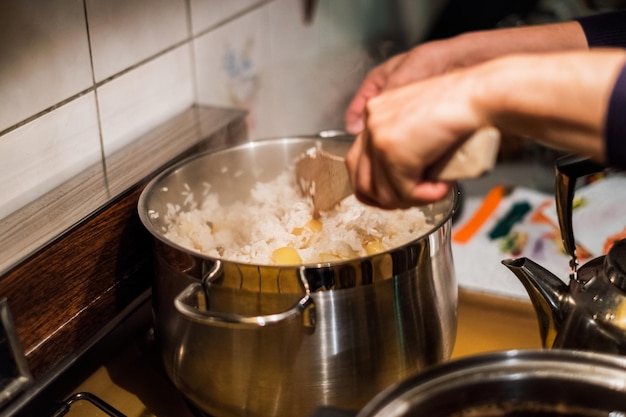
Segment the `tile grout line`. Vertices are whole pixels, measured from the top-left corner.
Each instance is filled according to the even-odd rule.
[[[75,100],[120,77],[174,50],[179,47],[191,42],[191,39],[187,38],[166,48],[161,51],[150,56],[109,77],[97,82],[94,81],[93,85],[75,94],[70,96],[47,108],[1,131],[0,132],[0,137],[22,126]],[[92,78],[93,76],[93,64],[92,66]],[[90,47],[90,54],[91,52],[91,45]]]
[[[100,81],[96,82],[95,77],[91,47],[89,38],[89,48],[93,85],[30,116],[1,131],[0,132],[1,137],[43,116],[93,91],[94,92],[100,87],[152,61],[188,43],[193,50],[193,40],[206,34],[254,10],[274,1],[275,0],[266,0],[250,7],[240,12],[221,22],[202,31],[195,35],[190,34],[184,39],[138,62],[119,72]],[[86,0],[83,0],[85,16],[87,20]],[[88,24],[86,21],[87,29],[88,31]],[[87,36],[89,37],[89,31]]]
[[[100,147],[101,163],[103,171],[104,183],[107,195],[107,199],[111,197],[105,152],[100,109],[98,95],[98,90],[96,84],[92,45],[91,41],[89,21],[87,6],[87,0],[83,0],[85,24],[88,46],[93,88],[96,111],[96,116]]]
[[[224,26],[241,17],[274,1],[275,0],[264,0],[253,5],[219,22],[200,31],[196,35],[192,34],[193,39],[203,36],[212,31]]]
[[[195,43],[195,39],[193,35],[193,27],[191,15],[191,5],[190,0],[186,0],[186,5],[187,29],[188,27],[187,35],[189,39],[190,52],[190,56],[191,74],[192,80],[191,80],[193,91],[193,102],[196,103],[198,102],[198,79],[196,67]]]

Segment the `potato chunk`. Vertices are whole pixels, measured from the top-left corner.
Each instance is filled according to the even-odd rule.
[[[320,221],[315,219],[311,219],[302,227],[297,227],[293,229],[292,233],[297,236],[300,236],[303,232],[307,231],[308,232],[317,233],[321,231],[323,226],[321,222]]]
[[[271,257],[272,262],[277,265],[292,265],[301,264],[302,260],[297,250],[291,247],[282,247],[273,251]]]
[[[384,252],[386,250],[383,245],[380,241],[376,239],[371,239],[373,240],[367,240],[364,244],[363,246],[368,256],[369,255],[374,255],[378,253]]]

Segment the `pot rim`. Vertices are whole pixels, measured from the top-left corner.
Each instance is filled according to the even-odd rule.
[[[375,417],[381,415],[388,417],[401,417],[405,411],[410,411],[411,399],[421,395],[425,397],[466,383],[492,381],[512,381],[523,380],[525,376],[538,379],[554,377],[592,383],[602,387],[616,389],[615,385],[619,385],[618,389],[626,394],[626,357],[598,352],[563,349],[520,349],[477,354],[437,365],[389,387],[378,394],[358,413],[356,417]],[[620,373],[620,379],[608,379],[607,375]],[[597,375],[590,374],[591,369],[596,371]]]
[[[357,261],[369,260],[390,254],[396,251],[402,251],[425,239],[453,218],[455,214],[459,212],[462,195],[459,185],[455,182],[447,197],[453,200],[448,213],[441,213],[441,218],[434,222],[429,231],[408,242],[385,251],[372,255],[339,261],[311,263],[288,265],[280,265],[253,263],[246,263],[225,258],[210,256],[201,252],[178,244],[166,238],[152,223],[147,205],[151,193],[162,180],[195,161],[211,155],[247,149],[275,142],[287,142],[295,140],[335,141],[350,142],[354,140],[354,135],[344,134],[338,134],[332,130],[330,135],[325,132],[315,135],[305,135],[265,138],[252,140],[232,146],[226,146],[200,152],[185,158],[165,168],[154,177],[146,184],[139,197],[137,206],[140,219],[145,228],[149,231],[151,235],[167,245],[197,258],[212,262],[221,261],[230,263],[255,267],[284,269],[289,268],[303,268],[337,267]]]

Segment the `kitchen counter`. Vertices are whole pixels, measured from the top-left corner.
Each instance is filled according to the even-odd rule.
[[[457,339],[452,355],[453,359],[476,354],[502,350],[519,349],[534,349],[541,348],[539,329],[535,313],[530,301],[521,300],[465,290],[461,290],[459,295]]]
[[[106,364],[99,368],[71,392],[89,392],[105,400],[128,417],[194,417],[185,408],[184,400],[165,377],[159,365],[158,358],[149,336],[147,339],[133,342]],[[480,353],[500,350],[541,348],[536,317],[529,301],[500,297],[483,293],[461,290],[459,294],[458,321],[457,338],[452,358],[457,358]],[[86,401],[77,401],[66,416],[73,417],[98,417],[102,416],[93,405]]]

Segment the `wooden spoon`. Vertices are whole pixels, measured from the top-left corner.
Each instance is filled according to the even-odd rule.
[[[328,211],[352,193],[351,184],[344,158],[316,148],[311,148],[296,161],[295,171],[298,184],[304,194],[311,197],[314,205],[315,213]],[[458,148],[453,150],[428,169],[426,173],[426,178],[439,181],[454,181],[479,177],[492,169],[496,161],[501,136],[499,130],[493,127],[486,127],[477,131]]]

